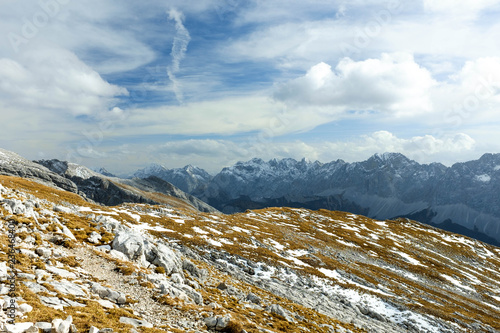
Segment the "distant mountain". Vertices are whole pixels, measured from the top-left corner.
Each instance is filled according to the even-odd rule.
[[[157,177],[172,184],[187,193],[192,193],[201,188],[205,187],[213,177],[204,170],[200,168],[189,165],[185,166],[184,168],[168,169],[158,164],[152,164],[147,167],[134,172],[133,177],[142,178],[147,178],[151,176]]]
[[[217,212],[217,210],[193,196],[186,193],[169,183],[156,177],[149,177],[145,179],[122,179],[103,175],[103,168],[100,173],[91,170],[87,167],[64,161],[52,160],[30,161],[12,152],[0,148],[0,175],[15,176],[34,180],[40,183],[75,193],[84,197],[88,200],[111,206],[126,203],[166,204],[175,207],[181,207],[198,211],[209,212]]]
[[[109,172],[107,169],[103,168],[101,168],[93,170],[98,173],[107,177],[117,177],[117,176]]]
[[[163,203],[172,204],[172,198],[180,199],[185,204],[189,205],[198,210],[208,212],[217,212],[214,208],[193,196],[189,195],[173,185],[155,176],[150,176],[144,179],[139,178],[125,179],[104,176],[103,174],[95,172],[84,166],[55,159],[51,160],[41,160],[35,162],[64,177],[75,183],[78,187],[79,191],[83,192],[87,198],[106,205],[118,205],[127,202],[138,203],[161,204]]]
[[[398,153],[375,154],[364,162],[350,163],[340,160],[324,164],[319,162],[297,161],[293,159],[273,160],[266,162],[260,159],[253,159],[247,162],[239,162],[231,167],[225,168],[206,185],[191,193],[225,213],[241,212],[250,209],[279,206],[350,211],[379,219],[388,219],[400,217],[407,217],[451,231],[457,232],[495,244],[500,244],[500,154],[485,154],[479,160],[454,164],[451,168],[438,163],[420,164]]]

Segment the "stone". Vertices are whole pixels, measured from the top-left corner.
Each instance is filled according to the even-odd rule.
[[[70,208],[58,205],[57,205],[53,207],[53,211],[57,212],[68,213],[66,214],[73,213],[73,210]]]
[[[215,316],[204,318],[204,322],[208,329],[219,331],[223,331],[228,325],[231,319],[231,315],[227,315],[223,316],[219,316],[215,317]]]
[[[294,314],[293,314],[289,311],[283,308],[279,305],[278,304],[275,304],[268,306],[265,310],[272,313],[282,317],[286,320],[290,322],[295,322],[295,319],[293,318]]]
[[[55,328],[55,333],[70,333],[70,331],[72,323],[72,316],[68,316],[64,321],[59,319],[54,319],[52,323],[53,327],[54,330]]]
[[[182,276],[178,273],[175,273],[171,275],[171,281],[178,284],[184,284],[184,280]]]
[[[26,304],[23,304],[19,305],[19,311],[23,314],[30,312],[33,310],[33,307],[28,304],[24,303]]]
[[[63,278],[75,279],[77,278],[76,274],[75,274],[64,269],[63,269],[48,265],[46,265],[46,270]]]
[[[66,226],[62,225],[62,233],[66,236],[70,238],[71,240],[76,241],[76,237],[73,234]]]
[[[41,332],[42,333],[51,333],[52,331],[52,324],[48,322],[38,322],[34,324]]]
[[[132,325],[135,327],[140,327],[153,328],[153,325],[143,320],[141,320],[125,317],[120,317],[120,323],[122,323]]]
[[[204,269],[199,269],[195,264],[190,261],[186,259],[185,258],[182,262],[182,266],[184,270],[185,270],[192,276],[199,279],[200,281],[204,281],[207,278],[208,274],[206,270]]]
[[[29,322],[27,322],[25,323],[5,324],[4,328],[6,333],[23,333],[27,330],[34,326],[34,324]]]
[[[87,240],[91,243],[96,244],[98,244],[102,238],[102,236],[98,233],[95,231],[93,231],[90,235]]]
[[[247,296],[246,299],[248,301],[255,304],[260,305],[261,301],[261,299],[256,295],[250,292]]]
[[[52,281],[50,284],[58,291],[63,294],[68,294],[76,296],[80,296],[83,297],[87,295],[87,294],[83,288],[79,285],[66,280],[62,280],[58,281]]]
[[[182,262],[179,256],[170,248],[162,244],[159,244],[155,246],[151,246],[150,250],[146,254],[146,259],[150,262],[165,269],[165,273],[169,276],[174,273],[182,273]]]
[[[126,255],[129,260],[140,262],[145,262],[144,253],[144,240],[142,236],[138,235],[125,231],[120,231],[115,237],[112,243],[112,248],[117,251],[121,252]]]

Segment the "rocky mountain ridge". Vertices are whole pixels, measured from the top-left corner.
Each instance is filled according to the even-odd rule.
[[[30,161],[12,152],[0,149],[0,175],[10,175],[33,179],[47,185],[66,190],[81,195],[90,200],[106,205],[116,205],[127,202],[158,204],[167,204],[172,201],[181,201],[192,209],[215,213],[217,210],[193,196],[182,191],[164,180],[154,177],[149,177],[145,179],[123,179],[93,171],[86,167],[65,161],[53,160]]]
[[[349,163],[339,160],[324,164],[319,162],[297,161],[293,159],[273,160],[266,162],[261,159],[253,159],[247,162],[238,162],[233,166],[225,168],[211,180],[190,193],[225,213],[241,212],[250,209],[280,206],[314,209],[342,210],[365,215],[373,218],[386,219],[401,217],[407,217],[451,231],[460,233],[498,245],[500,242],[500,154],[485,154],[479,160],[462,163],[457,163],[449,168],[439,163],[420,164],[397,153],[375,154],[364,162]]]
[[[182,168],[168,169],[161,165],[157,164],[152,164],[133,173],[132,177],[137,178],[147,178],[151,176],[157,177],[172,184],[187,193],[191,193],[207,185],[213,177],[209,173],[202,169],[191,165],[188,165]]]
[[[8,278],[13,273],[7,262],[7,248],[12,238],[18,251],[16,255],[16,325],[0,325],[6,333],[23,332],[101,332],[233,332],[316,332],[325,333],[344,332],[499,332],[500,300],[500,249],[473,239],[446,232],[406,219],[383,221],[349,213],[320,210],[274,208],[229,215],[199,212],[185,207],[128,203],[113,207],[96,205],[74,194],[18,177],[0,176],[0,303],[0,321],[4,322],[10,300]],[[7,236],[13,225],[15,237]]]

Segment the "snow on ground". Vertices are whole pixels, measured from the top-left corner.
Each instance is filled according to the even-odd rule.
[[[344,245],[351,247],[359,247],[359,246],[352,243],[343,241],[339,239],[336,239],[336,241]]]
[[[409,262],[414,265],[418,265],[420,266],[427,267],[421,263],[420,262],[409,255],[403,252],[395,251],[391,251],[398,254],[404,258]]]
[[[285,246],[276,241],[272,239],[268,238],[267,241],[271,245],[275,248],[281,251],[282,250],[286,247]]]
[[[428,319],[422,315],[414,313],[410,311],[402,311],[384,301],[377,296],[361,293],[353,289],[346,289],[337,285],[333,285],[329,280],[317,277],[313,277],[313,279],[318,286],[321,292],[332,295],[342,296],[348,299],[351,303],[370,309],[370,311],[377,313],[396,323],[401,324],[409,322],[418,327],[420,331],[429,332],[440,332],[440,328],[430,324]]]
[[[204,235],[208,235],[210,233],[196,226],[195,226],[191,228],[196,232],[196,233]]]
[[[491,180],[491,176],[486,174],[481,174],[483,175],[478,175],[474,178],[478,181],[483,182],[489,182]]]
[[[294,257],[298,257],[306,255],[310,252],[304,249],[299,249],[297,250],[287,250],[287,253]]]
[[[445,274],[440,274],[441,276],[453,284],[462,289],[463,289],[475,292],[475,290],[469,287],[464,285],[459,281],[452,277]]]
[[[232,226],[232,229],[237,232],[244,232],[248,234],[249,234],[253,233],[249,230],[241,228],[236,226]]]
[[[335,236],[336,238],[336,235],[323,229],[319,229],[319,227],[317,230],[326,234],[330,236]]]
[[[141,217],[139,214],[136,214],[124,209],[118,210],[120,209],[114,208],[113,207],[113,211],[117,212],[118,213],[123,213],[128,215],[138,222],[140,221]]]

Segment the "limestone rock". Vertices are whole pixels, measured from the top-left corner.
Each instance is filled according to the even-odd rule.
[[[129,324],[134,326],[135,327],[140,327],[153,328],[153,325],[143,320],[141,320],[125,317],[120,317],[120,323]]]

